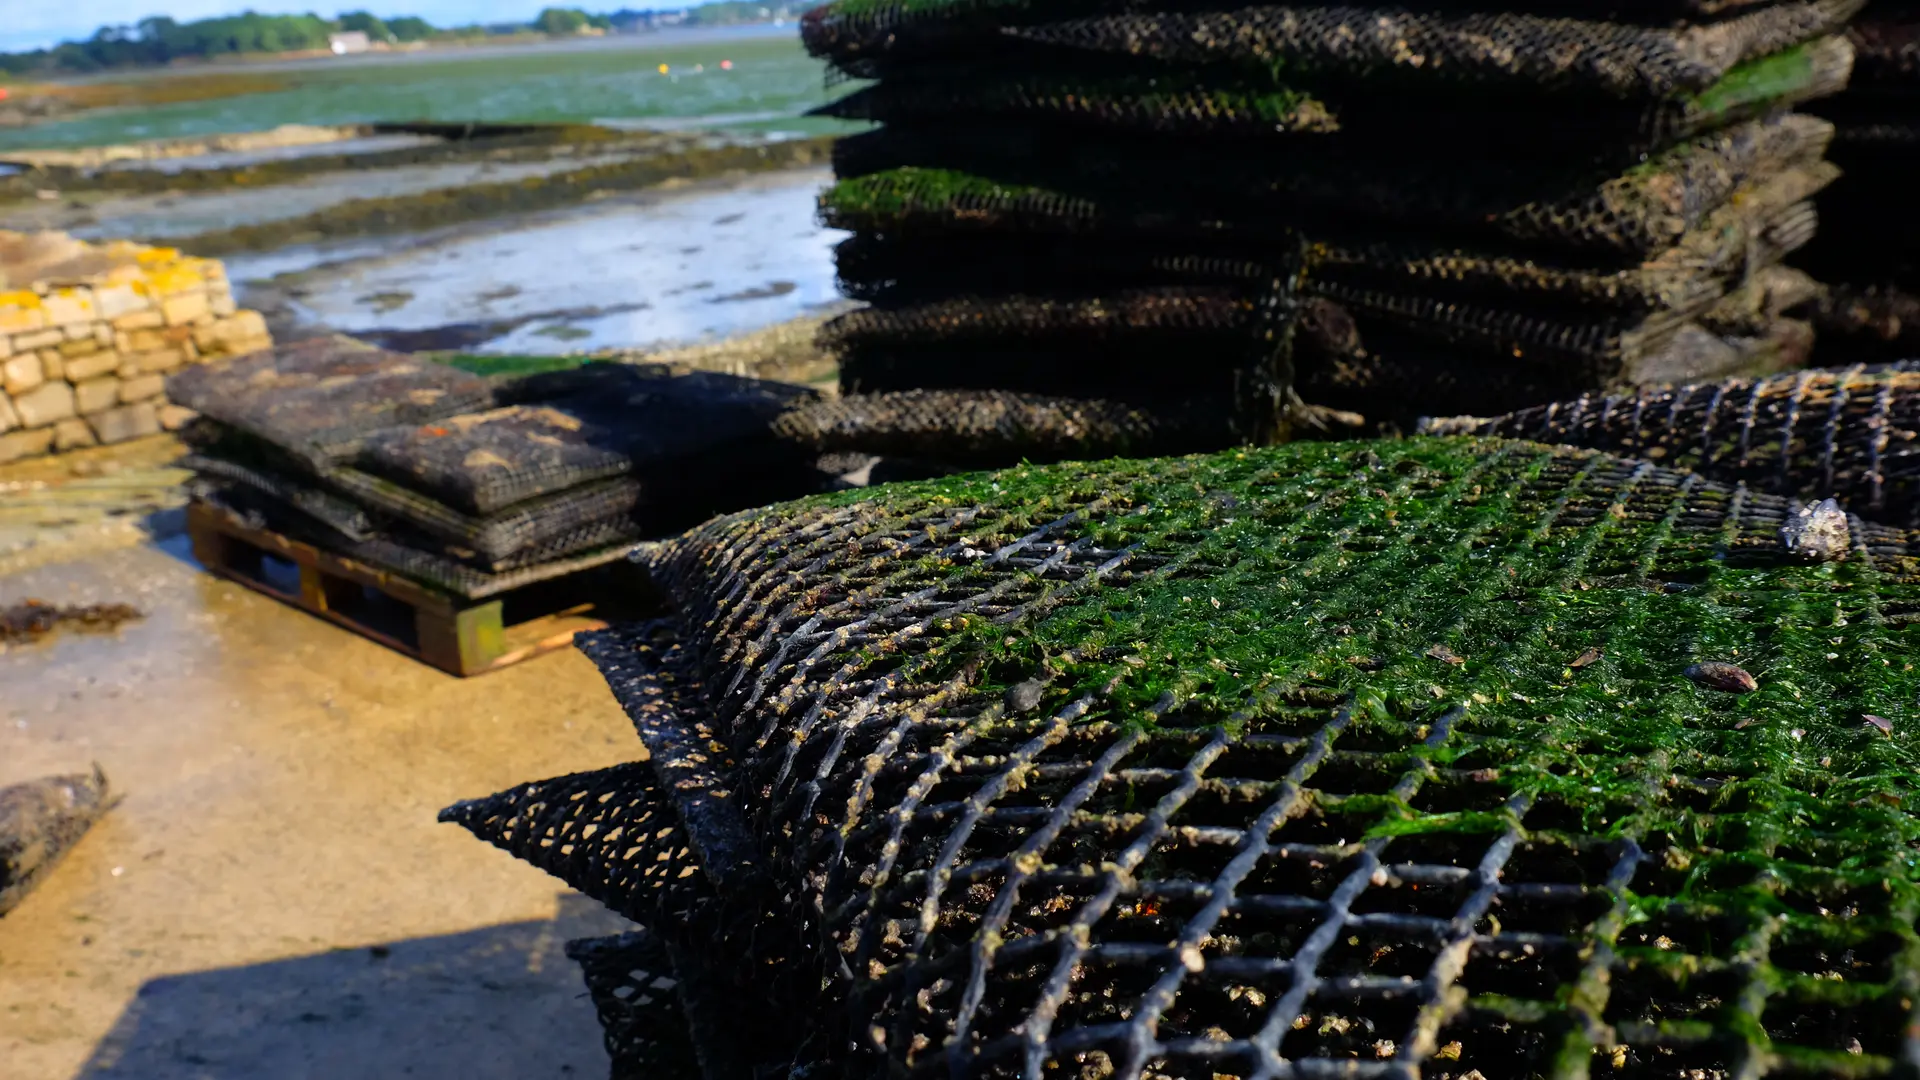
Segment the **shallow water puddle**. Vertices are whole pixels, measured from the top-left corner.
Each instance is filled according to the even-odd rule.
[[[552,353],[685,342],[734,334],[790,319],[836,300],[831,247],[845,234],[822,228],[815,219],[815,195],[829,175],[821,169],[751,178],[726,188],[659,197],[638,204],[584,211],[504,230],[464,235],[429,244],[334,262],[303,275],[292,291],[295,312],[313,323],[411,348],[453,347],[500,353]],[[237,279],[260,273],[242,259],[232,268]]]

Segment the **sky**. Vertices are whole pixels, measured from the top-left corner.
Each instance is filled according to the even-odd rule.
[[[236,13],[249,8],[265,13],[314,13],[329,17],[344,11],[368,9],[379,15],[418,15],[437,25],[487,23],[531,19],[545,4],[538,0],[399,0],[338,4],[322,0],[318,3],[222,0],[66,0],[62,3],[39,0],[0,0],[0,51],[28,50],[88,37],[103,24],[132,24],[149,15],[167,15],[181,22]]]

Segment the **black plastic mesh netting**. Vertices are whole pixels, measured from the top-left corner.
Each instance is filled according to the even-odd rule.
[[[409,531],[425,534],[448,544],[471,549],[486,559],[499,562],[548,545],[561,537],[587,527],[617,522],[662,535],[697,519],[669,508],[656,515],[645,499],[645,485],[624,476],[590,483],[525,500],[483,517],[467,514],[400,485],[354,469],[338,468],[325,471],[322,481]]]
[[[836,175],[848,181],[899,168],[936,169],[1115,201],[1177,197],[1184,213],[1243,219],[1253,208],[1324,231],[1354,231],[1381,224],[1418,226],[1423,236],[1490,239],[1526,247],[1642,257],[1675,246],[1737,192],[1781,169],[1817,163],[1833,134],[1830,122],[1788,113],[1702,135],[1623,170],[1549,158],[1508,159],[1420,154],[1346,138],[1317,139],[1310,154],[1284,144],[1251,144],[1192,137],[1160,140],[1091,138],[1045,128],[973,124],[969,112],[926,127],[892,125],[840,140],[835,149]]]
[[[246,489],[249,499],[291,509],[348,540],[365,541],[385,536],[410,546],[432,549],[486,571],[503,571],[623,538],[666,534],[698,518],[674,513],[655,515],[641,509],[639,484],[623,478],[597,482],[523,502],[483,518],[466,514],[391,482],[344,466],[323,467],[310,472],[277,467],[271,459],[262,460],[238,440],[222,437],[205,453],[190,454],[179,463],[220,490]]]
[[[1920,363],[1800,371],[1764,379],[1741,379],[1616,395],[1592,395],[1492,418],[1460,418],[1432,421],[1433,430],[1514,437],[1600,448],[1652,458],[1726,482],[1739,482],[1761,491],[1812,499],[1835,497],[1854,512],[1876,521],[1920,526],[1920,370]]]
[[[266,467],[202,453],[191,453],[178,460],[177,466],[225,485],[237,485],[251,490],[260,496],[281,502],[348,538],[366,539],[378,533],[378,526],[363,507],[294,476],[278,472]]]
[[[265,526],[467,596],[483,596],[606,561],[644,537],[669,535],[720,511],[820,490],[824,480],[809,458],[774,439],[770,423],[790,406],[819,398],[803,387],[709,373],[676,376],[660,365],[597,364],[510,381],[486,382],[487,397],[476,409],[423,415],[415,382],[472,378],[453,369],[348,343],[326,342],[263,355],[244,367],[207,374],[195,386],[215,408],[185,433],[197,452],[186,464],[203,476],[205,497],[238,507]],[[397,399],[353,403],[378,393]]]
[[[610,1080],[699,1080],[700,1068],[677,997],[677,981],[664,943],[648,932],[638,931],[613,936],[568,941],[565,954],[579,964],[603,1031],[604,1043],[611,1061]]]
[[[219,423],[269,443],[311,465],[320,465],[351,455],[370,431],[399,424],[421,423],[490,407],[494,400],[492,383],[454,368],[374,348],[349,338],[335,337],[282,346],[229,361],[190,366],[167,379],[169,399]]]
[[[684,830],[651,765],[641,762],[594,772],[579,773],[518,786],[489,797],[455,804],[439,813],[440,821],[459,824],[483,839],[548,872],[627,918],[646,924],[672,913],[683,912],[709,893],[709,885],[690,854]]]
[[[1309,304],[1294,356],[1295,385],[1300,396],[1314,404],[1361,414],[1370,430],[1383,433],[1412,431],[1420,417],[1460,412],[1487,413],[1515,410],[1620,384],[1659,385],[1741,375],[1761,375],[1805,366],[1815,345],[1812,328],[1802,320],[1777,317],[1758,327],[1709,330],[1696,321],[1681,322],[1656,343],[1637,350],[1626,364],[1577,360],[1517,344],[1505,356],[1464,350],[1460,346],[1408,328],[1403,322],[1325,302]]]
[[[1702,95],[1742,65],[1837,31],[1865,5],[1861,0],[1816,0],[1778,3],[1729,19],[1674,28],[1498,13],[1451,15],[1362,7],[1279,6],[1223,12],[1125,14],[1077,20],[1014,31],[1018,37],[1041,42],[1184,63],[1235,62],[1259,65],[1279,64],[1318,77],[1360,80],[1402,79],[1406,84],[1463,84],[1486,89],[1575,90],[1625,101],[1659,101]]]
[[[819,453],[848,450],[978,466],[1010,465],[1023,460],[1085,459],[1189,452],[1232,442],[1226,402],[1192,402],[1162,409],[1095,399],[1051,397],[992,389],[975,390],[914,390],[872,395],[849,395],[796,409],[776,422],[776,432],[783,438]]]
[[[1547,90],[1634,102],[1671,101],[1722,108],[1741,95],[1775,99],[1805,71],[1771,70],[1766,80],[1739,79],[1725,87],[1729,73],[1747,74],[1752,64],[1838,30],[1862,5],[1856,0],[1816,0],[1810,3],[1772,3],[1732,17],[1704,22],[1614,22],[1502,12],[1464,12],[1325,6],[1266,7],[1230,11],[1142,10],[1115,6],[1084,18],[1057,6],[1023,18],[1017,5],[831,4],[803,18],[801,31],[811,51],[857,77],[891,76],[934,58],[998,50],[1020,56],[1016,43],[1187,64],[1241,65],[1255,72],[1280,73],[1297,85]]]
[[[677,375],[662,365],[598,364],[521,381],[509,392],[527,402],[406,428],[390,427],[368,437],[356,461],[361,467],[469,513],[487,514],[531,498],[619,475],[659,473],[667,481],[702,487],[712,484],[717,471],[743,466],[742,454],[766,450],[768,423],[788,407],[818,396],[803,387],[707,372]]]
[[[1524,161],[1546,150],[1581,162],[1625,165],[1683,139],[1839,93],[1847,86],[1855,54],[1850,40],[1832,35],[1745,64],[1705,91],[1662,102],[1615,101],[1526,90],[1436,94],[1432,86],[1408,85],[1391,74],[1358,80],[1349,86],[1305,89],[1298,83],[1272,84],[1224,58],[1171,65],[1143,57],[1130,69],[1119,61],[1136,55],[1121,49],[1099,56],[1052,42],[1025,59],[1026,72],[1001,53],[1009,44],[1003,36],[979,41],[974,50],[994,50],[985,70],[955,73],[959,58],[871,65],[859,73],[880,82],[819,109],[818,114],[857,120],[952,122],[965,116],[1025,123],[1066,132],[1108,132],[1129,137],[1181,131],[1209,132],[1254,146],[1326,140],[1329,148],[1360,141],[1410,158],[1450,150],[1492,160]],[[1021,33],[1045,34],[1062,28],[1043,27]],[[1093,66],[1076,77],[1064,74],[1089,65]]]
[[[1491,440],[1417,439],[1378,443],[1301,443],[1188,459],[1027,468],[820,498],[717,520],[661,552],[650,568],[677,604],[671,645],[657,626],[600,634],[589,651],[637,720],[682,667],[696,671],[700,709],[677,718],[708,733],[759,870],[732,888],[762,915],[741,960],[795,1022],[787,1075],[1281,1077],[1890,1076],[1920,1061],[1913,1025],[1920,981],[1913,732],[1920,678],[1906,662],[1920,613],[1920,552],[1910,534],[1849,517],[1837,552],[1811,562],[1780,539],[1794,503],[1606,453]]]
[[[848,61],[898,48],[925,47],[960,35],[977,34],[1002,26],[1030,25],[1054,20],[1134,10],[1139,6],[1106,0],[1046,0],[943,0],[937,3],[908,4],[893,0],[840,0],[809,11],[801,21],[801,37],[811,53]],[[1525,0],[1497,4],[1502,11],[1653,25],[1720,19],[1769,5],[1776,0]],[[1421,11],[1471,13],[1491,6],[1460,0],[1419,4]],[[1154,6],[1176,10],[1200,5],[1172,3]]]

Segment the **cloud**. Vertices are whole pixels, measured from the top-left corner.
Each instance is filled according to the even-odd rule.
[[[303,6],[262,3],[236,5],[235,0],[81,0],[77,3],[49,3],[32,0],[0,0],[0,6],[8,9],[0,24],[0,51],[22,51],[90,37],[100,25],[132,24],[147,16],[159,14],[185,21],[238,13],[248,8],[265,13],[300,13],[311,11],[331,17],[342,11],[369,9],[380,15],[418,15],[439,26],[529,20],[545,5],[541,0],[402,0],[391,6],[378,2]]]

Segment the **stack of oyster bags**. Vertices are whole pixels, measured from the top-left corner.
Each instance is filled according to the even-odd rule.
[[[1824,225],[1822,235],[1794,262],[1831,286],[1820,308],[1824,363],[1920,356],[1920,216],[1913,212],[1916,184],[1920,179],[1920,1],[1878,0],[1862,14],[1850,33],[1858,57],[1847,93],[1818,103],[1813,109],[1836,127],[1832,157],[1845,173],[1818,201]]]
[[[800,387],[714,374],[671,375],[664,367],[599,364],[512,380],[487,379],[432,362],[335,337],[293,345],[183,372],[168,383],[173,399],[202,414],[187,434],[198,499],[263,527],[464,597],[486,596],[618,559],[645,537],[671,534],[716,513],[806,493],[821,483],[812,461],[783,450],[768,433],[777,414],[816,395]]]
[[[879,125],[837,146],[837,183],[821,197],[824,221],[853,233],[836,251],[846,293],[871,303],[825,328],[849,395],[814,435],[850,443],[908,425],[917,407],[982,401],[1003,417],[1008,396],[1085,436],[1077,450],[1164,451],[1285,437],[1303,418],[1381,430],[1440,412],[1492,412],[1601,388],[1799,367],[1809,350],[1813,281],[1780,262],[1815,233],[1813,198],[1837,173],[1823,158],[1833,127],[1793,107],[1844,88],[1855,53],[1845,31],[1862,0],[1501,0],[1379,8],[1298,5],[1236,8],[1221,0],[935,0],[836,0],[803,18],[806,45],[844,75],[871,81],[821,111]]]

